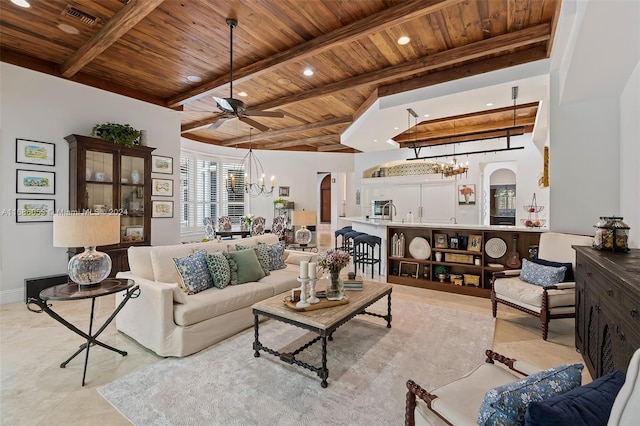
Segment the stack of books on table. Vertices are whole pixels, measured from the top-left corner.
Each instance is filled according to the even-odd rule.
[[[349,291],[361,291],[363,288],[363,281],[361,276],[357,276],[353,279],[345,279],[343,280],[344,286],[344,290]]]

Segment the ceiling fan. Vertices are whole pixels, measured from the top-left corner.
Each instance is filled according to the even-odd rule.
[[[207,130],[214,130],[221,126],[226,120],[236,118],[262,131],[268,131],[268,127],[248,117],[251,116],[257,116],[279,118],[283,118],[284,114],[280,112],[270,111],[248,110],[245,103],[238,99],[233,98],[233,30],[237,25],[237,19],[227,18],[226,22],[230,29],[230,98],[221,98],[213,96],[218,108],[222,113],[217,120]]]

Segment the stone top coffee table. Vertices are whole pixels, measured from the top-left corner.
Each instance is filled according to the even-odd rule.
[[[387,323],[387,327],[391,329],[391,299],[392,285],[384,283],[364,281],[362,291],[352,291],[346,292],[349,303],[317,310],[307,311],[297,311],[285,306],[284,300],[285,294],[281,294],[259,302],[253,305],[255,340],[253,346],[255,358],[260,356],[260,350],[278,357],[285,362],[303,367],[315,372],[322,379],[321,386],[327,387],[328,370],[327,365],[327,339],[332,341],[332,335],[336,329],[347,322],[358,314],[366,314],[385,319]],[[290,324],[317,333],[317,337],[291,353],[280,353],[263,345],[259,340],[259,315]],[[313,366],[296,359],[296,355],[320,340],[322,341],[322,362],[321,367]],[[383,315],[366,311],[366,308],[387,295],[387,314]]]

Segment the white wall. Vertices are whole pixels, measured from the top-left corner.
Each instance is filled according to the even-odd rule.
[[[631,227],[629,245],[633,247],[640,247],[640,124],[640,62],[638,62],[620,98],[620,175],[620,211],[624,218],[625,223]]]
[[[55,199],[57,209],[68,209],[68,144],[63,138],[71,133],[89,135],[94,125],[109,121],[131,124],[135,128],[148,130],[149,145],[158,148],[153,152],[176,160],[179,156],[179,135],[180,121],[179,114],[167,109],[4,63],[0,63],[1,85],[0,127],[2,131],[0,149],[1,179],[0,204],[1,210],[16,209],[16,198],[40,198]],[[52,247],[52,223],[17,223],[14,214],[1,215],[0,270],[0,304],[23,300],[24,278],[66,273],[67,258],[66,249]],[[15,164],[15,138],[20,138],[55,143],[55,167]],[[27,194],[16,194],[16,169],[29,169],[55,171],[55,196],[31,196]],[[152,219],[152,244],[170,244],[178,241],[179,219],[175,215],[173,219]],[[174,207],[178,204],[177,185],[179,174],[177,163],[174,163]],[[157,175],[167,178],[172,178],[168,175]]]

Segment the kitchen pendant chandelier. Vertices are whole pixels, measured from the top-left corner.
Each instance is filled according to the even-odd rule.
[[[257,197],[261,195],[266,196],[272,196],[275,185],[275,176],[272,175],[270,179],[270,188],[265,187],[265,176],[264,169],[261,162],[252,150],[252,145],[251,136],[252,128],[250,128],[249,143],[249,150],[240,163],[243,171],[244,169],[244,192],[252,197]],[[228,183],[228,191],[234,193],[239,189],[236,186],[236,174],[230,173]]]
[[[450,164],[442,163],[441,162],[440,167],[441,173],[443,177],[453,177],[457,179],[458,175],[462,175],[464,173],[466,178],[469,167],[468,161],[464,164],[458,164],[455,155],[455,144],[454,146],[453,153],[453,157]]]

